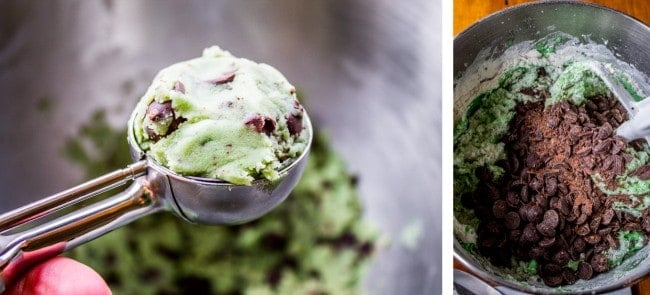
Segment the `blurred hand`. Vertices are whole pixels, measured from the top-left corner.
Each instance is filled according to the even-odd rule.
[[[99,295],[112,294],[104,280],[93,270],[89,267],[76,261],[66,257],[55,257],[37,265],[29,269],[12,283],[8,288],[4,294],[9,295],[27,294],[34,295],[44,294],[55,295],[60,294],[73,295],[78,294]]]

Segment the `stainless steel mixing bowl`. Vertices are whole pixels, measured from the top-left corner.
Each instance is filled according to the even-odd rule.
[[[619,12],[599,6],[575,1],[543,1],[513,7],[493,14],[478,22],[457,36],[454,42],[454,77],[463,76],[466,68],[473,63],[481,50],[488,49],[493,57],[499,57],[510,45],[530,40],[535,40],[557,31],[566,33],[580,38],[584,41],[589,39],[595,42],[604,44],[620,59],[631,64],[643,73],[650,74],[650,27]],[[650,252],[650,247],[646,247],[628,259],[621,265],[606,273],[598,275],[588,281],[580,280],[573,285],[557,288],[546,287],[543,283],[531,284],[516,281],[502,270],[481,264],[471,253],[462,248],[458,240],[454,238],[454,256],[468,268],[483,279],[492,283],[527,292],[550,293],[598,293],[630,285],[650,272],[650,262],[646,260]],[[638,81],[645,85],[644,92],[648,92],[649,81]],[[466,105],[465,102],[454,101],[454,105]]]
[[[306,96],[306,106],[315,125],[329,131],[335,148],[344,156],[351,172],[359,175],[360,194],[366,218],[391,240],[390,247],[381,250],[371,264],[365,286],[368,294],[438,294],[441,288],[440,193],[440,33],[440,1],[421,0],[405,1],[325,0],[241,1],[105,0],[99,1],[60,0],[56,1],[0,1],[0,140],[0,189],[0,212],[4,212],[79,183],[82,173],[60,154],[66,139],[75,135],[80,125],[88,121],[94,110],[105,109],[113,126],[124,126],[130,112],[158,70],[174,62],[194,57],[205,47],[216,44],[236,55],[271,64],[285,74]],[[422,233],[406,243],[400,238],[405,229]]]

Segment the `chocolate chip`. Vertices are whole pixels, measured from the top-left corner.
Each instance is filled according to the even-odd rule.
[[[578,120],[578,115],[572,112],[570,113],[566,113],[564,119],[567,123],[572,124],[576,123]]]
[[[549,225],[550,227],[555,228],[558,226],[559,221],[559,217],[558,213],[554,210],[547,210],[544,214],[543,223],[545,223]]]
[[[548,263],[542,267],[542,270],[543,274],[550,275],[560,274],[562,271],[562,267],[556,264],[552,263]]]
[[[601,236],[597,234],[592,234],[585,236],[584,239],[588,244],[590,244],[594,245],[600,242],[601,240]]]
[[[543,182],[539,179],[538,178],[534,178],[532,179],[531,179],[528,185],[530,188],[531,189],[535,191],[540,192],[544,186]]]
[[[185,119],[181,117],[176,117],[171,101],[160,103],[156,101],[152,101],[147,109],[146,116],[149,120],[157,124],[167,124],[166,129],[164,134],[159,134],[154,130],[150,128],[146,128],[147,135],[152,141],[157,141],[169,134],[177,129],[179,124],[185,121]]]
[[[638,139],[631,141],[628,143],[634,150],[639,151],[643,149],[646,143],[645,139]]]
[[[529,140],[537,142],[544,140],[544,135],[541,130],[534,130],[534,131],[530,133],[530,135]]]
[[[546,276],[542,278],[545,284],[549,286],[550,287],[556,287],[562,284],[563,278],[564,277],[560,274],[561,275],[556,275]]]
[[[612,231],[612,228],[608,228],[610,227],[606,228],[600,229],[596,232],[598,232],[598,235],[603,236],[609,235]]]
[[[557,178],[555,177],[548,177],[547,179],[546,177],[545,183],[546,193],[550,196],[554,196],[557,192],[557,184],[558,186]]]
[[[589,199],[586,199],[582,205],[580,207],[581,212],[586,215],[589,216],[591,216],[593,212],[593,200]],[[587,179],[585,180],[588,182],[591,180]],[[578,224],[582,223],[583,222],[578,222]]]
[[[538,259],[542,257],[545,253],[545,249],[540,246],[532,246],[534,247],[530,248],[529,255],[531,259]]]
[[[562,283],[563,279],[563,271],[562,267],[556,264],[552,263],[548,263],[543,266],[541,275],[546,285],[553,287],[554,286],[558,286]]]
[[[596,158],[591,156],[586,156],[581,163],[581,166],[587,169],[593,169],[596,165]]]
[[[547,195],[543,194],[539,194],[534,197],[535,204],[536,204],[544,211],[549,208],[549,198]]]
[[[517,193],[513,192],[508,192],[506,197],[506,201],[509,207],[515,208],[519,207],[520,201],[520,199]]]
[[[232,72],[227,72],[220,75],[213,79],[207,80],[206,82],[216,85],[219,85],[231,82],[234,80],[236,71],[230,71]]]
[[[606,255],[602,254],[597,254],[592,257],[591,263],[590,263],[593,270],[594,271],[599,273],[607,271],[609,267],[608,266],[608,260]]]
[[[519,208],[519,213],[521,217],[524,221],[532,222],[536,222],[541,219],[543,213],[542,208],[537,205],[531,204],[527,204]]]
[[[591,153],[592,149],[592,147],[590,146],[584,146],[574,151],[574,154],[578,155],[583,157]]]
[[[295,114],[291,114],[286,117],[287,123],[287,127],[291,135],[295,135],[299,134],[302,130],[303,127],[302,116],[294,115]]]
[[[490,207],[480,204],[481,205],[476,205],[474,208],[475,215],[480,219],[488,220],[492,218],[493,218],[492,212]]]
[[[508,240],[513,241],[519,241],[521,237],[522,231],[518,229],[516,229],[508,232]]]
[[[649,233],[650,233],[650,217],[643,217],[641,222],[641,226],[644,232]]]
[[[586,242],[581,238],[579,237],[575,239],[572,245],[572,249],[576,252],[580,253],[583,252],[586,246]]]
[[[587,100],[585,103],[585,106],[587,110],[594,111],[598,110],[598,108],[596,104],[592,101],[591,100]]]
[[[172,102],[168,101],[163,103],[160,103],[156,101],[152,101],[150,105],[148,106],[146,115],[148,119],[154,122],[159,122],[169,118],[174,118],[174,111],[172,107]]]
[[[510,160],[508,162],[510,166],[510,170],[515,173],[518,171],[519,171],[520,166],[520,162],[516,155],[509,155],[508,159]]]
[[[481,234],[483,234],[483,240],[486,241],[494,242],[494,245],[489,246],[500,245],[505,239],[505,235],[502,228],[499,223],[493,220],[479,227],[477,231],[479,234],[479,240],[481,240]],[[490,244],[489,242],[485,245]]]
[[[612,125],[607,122],[606,122],[599,128],[598,129],[597,138],[603,140],[601,139],[605,139],[612,136],[613,130]]]
[[[625,116],[626,117],[620,110],[616,109],[615,108],[612,112],[612,116],[615,120],[619,124],[624,122],[626,120]]]
[[[501,219],[505,217],[508,212],[508,205],[506,201],[502,200],[497,200],[492,207],[492,211],[494,215],[495,218]]]
[[[650,164],[648,164],[640,167],[630,173],[631,176],[635,176],[641,180],[650,180]]]
[[[157,134],[156,134],[154,130],[150,128],[148,128],[146,129],[147,137],[150,139],[154,141],[157,141],[161,139],[163,137]]]
[[[460,202],[463,207],[468,208],[474,208],[474,203],[473,194],[468,192],[461,194],[460,198]]]
[[[589,227],[592,233],[593,232],[597,232],[602,219],[602,217],[600,216],[595,216],[589,223]]]
[[[594,246],[593,248],[594,254],[599,254],[604,252],[608,247],[607,242],[605,241],[600,243],[599,243],[595,245]]]
[[[567,216],[571,213],[571,207],[570,200],[567,198],[560,198],[559,205],[559,210],[562,215]]]
[[[528,188],[526,186],[522,186],[520,191],[519,198],[520,198],[522,202],[528,202],[529,200],[529,195]]]
[[[563,278],[565,283],[570,285],[574,284],[577,280],[577,277],[575,273],[572,269],[568,268],[563,268],[562,275]]]
[[[265,133],[266,135],[270,135],[275,129],[277,124],[275,120],[272,118],[260,115],[255,115],[246,120],[244,124],[252,128],[257,132],[261,133]]]
[[[576,223],[577,224],[579,225],[585,223],[588,217],[588,215],[584,213],[583,213],[577,218]]]
[[[573,222],[577,220],[575,219],[579,218],[572,212],[571,212],[567,215],[566,216],[565,220],[568,222]]]
[[[580,126],[574,125],[570,127],[567,136],[568,134],[569,139],[571,144],[575,144],[579,141],[582,136],[582,129]]]
[[[593,270],[591,265],[590,264],[583,261],[579,263],[577,270],[577,274],[578,278],[585,280],[589,280],[593,275]]]
[[[536,96],[537,93],[536,90],[530,87],[524,87],[526,88],[522,88],[519,92],[526,95],[532,96]]]
[[[555,237],[544,237],[543,239],[539,241],[538,245],[543,248],[547,248],[554,245],[556,241]]]
[[[515,212],[511,212],[506,213],[504,223],[505,227],[511,230],[516,229],[519,227],[520,223],[520,215]]]
[[[551,237],[555,235],[556,234],[555,227],[547,223],[543,222],[538,224],[537,224],[536,228],[540,234],[547,237]]]
[[[568,253],[567,252],[563,250],[560,250],[554,254],[552,258],[553,262],[557,264],[558,265],[565,265],[569,262],[570,258]]]
[[[623,157],[618,155],[615,155],[611,157],[615,158],[614,159],[612,169],[615,174],[621,174],[624,172],[625,168]]]
[[[546,69],[542,66],[541,66],[537,68],[537,75],[540,77],[544,77],[548,76]]]
[[[635,158],[629,154],[625,153],[621,155],[623,158],[625,163],[628,163],[630,162]]]
[[[603,159],[600,169],[605,170],[611,170],[614,164],[614,156],[608,156]]]
[[[590,233],[590,229],[588,225],[587,224],[583,224],[581,225],[576,227],[574,230],[575,233],[580,236],[584,236]]]
[[[534,152],[530,152],[526,158],[526,165],[534,169],[540,168],[543,164],[543,162],[540,156]]]
[[[613,143],[611,151],[611,154],[619,154],[619,153],[627,148],[627,144],[623,139],[619,138],[617,138]]]
[[[636,223],[632,223],[628,221],[630,223],[626,223],[622,228],[623,231],[642,231],[642,228],[640,224]]]
[[[538,233],[535,227],[531,222],[524,227],[521,237],[521,242],[525,244],[529,244],[538,242],[540,238]]]
[[[575,236],[575,234],[572,226],[564,226],[561,232],[561,235],[567,239],[568,239]]]
[[[548,117],[547,118],[547,126],[550,128],[556,128],[560,123],[560,118],[559,118],[556,116],[550,116]]]
[[[561,201],[559,197],[555,196],[556,197],[552,197],[549,202],[549,206],[550,208],[555,210],[559,212],[561,207]]]
[[[614,239],[612,235],[611,234],[607,234],[609,235],[606,235],[606,241],[609,247],[614,249],[618,249],[620,245],[619,244],[618,240]]]

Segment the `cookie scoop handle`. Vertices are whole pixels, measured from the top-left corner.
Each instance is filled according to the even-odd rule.
[[[0,216],[2,223],[0,230],[0,293],[27,269],[40,262],[74,248],[146,215],[163,210],[164,206],[162,202],[153,197],[151,182],[153,177],[144,177],[147,173],[147,161],[140,161],[120,170],[99,177],[65,191]],[[64,208],[117,186],[126,184],[130,180],[134,180],[132,184],[122,192],[106,198],[86,207],[68,212],[62,212]]]

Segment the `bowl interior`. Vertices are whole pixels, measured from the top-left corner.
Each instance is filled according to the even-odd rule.
[[[557,32],[565,33],[576,37],[580,43],[594,43],[603,45],[622,61],[621,66],[630,66],[638,71],[639,75],[633,76],[643,92],[650,93],[650,84],[646,73],[650,73],[650,46],[646,46],[650,33],[648,26],[622,13],[595,5],[565,1],[554,1],[550,2],[539,2],[517,6],[496,13],[478,22],[457,36],[454,42],[454,88],[457,93],[459,79],[472,71],[472,64],[497,58],[513,45],[528,41],[534,41]],[[600,292],[619,288],[633,283],[650,271],[650,264],[645,261],[650,251],[649,247],[644,248],[625,260],[623,264],[588,281],[580,280],[572,285],[556,288],[551,288],[535,280],[522,281],[515,279],[510,271],[493,267],[488,260],[464,249],[455,235],[454,242],[455,257],[476,274],[490,282],[528,292],[557,293],[569,293]],[[458,119],[466,110],[473,96],[459,96],[455,92],[454,101],[454,120]]]

